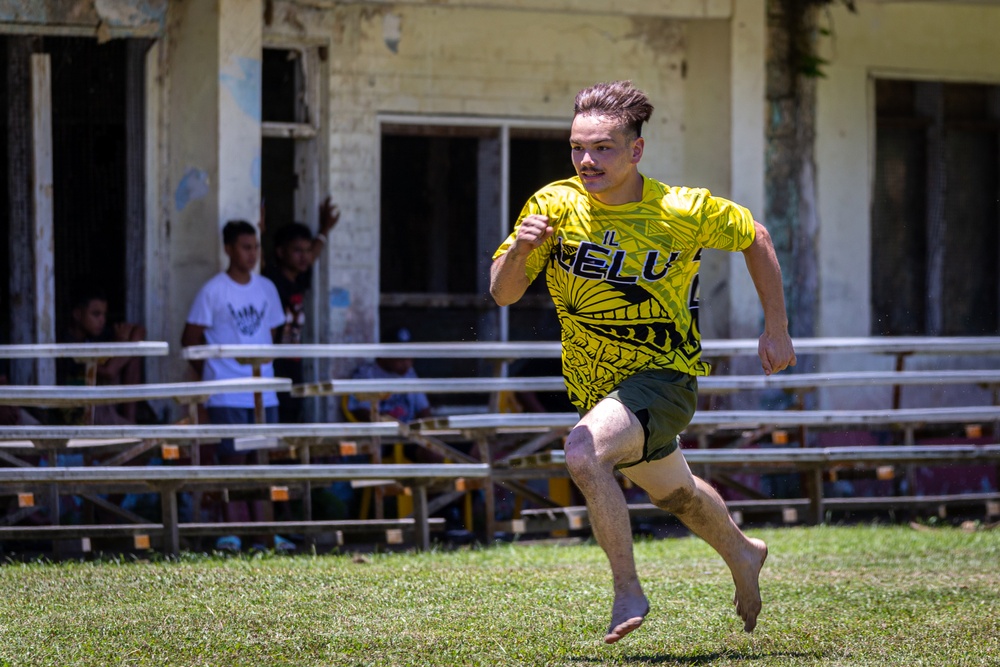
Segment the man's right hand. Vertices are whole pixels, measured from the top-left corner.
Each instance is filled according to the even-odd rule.
[[[549,217],[537,214],[533,214],[523,218],[519,226],[514,242],[513,246],[522,251],[526,254],[543,244],[554,232],[553,227],[549,225]]]

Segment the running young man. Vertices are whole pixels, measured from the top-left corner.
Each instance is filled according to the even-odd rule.
[[[764,310],[765,324],[758,346],[764,374],[776,373],[796,363],[788,330],[780,270],[769,234],[747,209],[703,190],[669,186],[641,175],[638,169],[645,145],[640,130],[654,110],[644,93],[627,81],[595,84],[576,95],[570,142],[576,177],[545,186],[528,200],[511,234],[494,254],[490,291],[500,306],[518,301],[534,278],[544,271],[560,322],[564,375],[570,399],[583,416],[566,438],[565,449],[568,471],[585,497],[595,537],[610,561],[615,597],[605,642],[612,644],[639,627],[650,609],[635,568],[630,521],[626,501],[614,475],[616,469],[646,491],[654,504],[675,516],[718,551],[730,568],[735,584],[734,604],[747,632],[754,630],[761,607],[758,578],[768,551],[763,541],[746,537],[732,520],[721,497],[706,481],[693,476],[679,448],[679,435],[696,411],[697,377],[707,375],[711,367],[700,359],[701,345],[697,326],[698,270],[703,247],[742,252]]]

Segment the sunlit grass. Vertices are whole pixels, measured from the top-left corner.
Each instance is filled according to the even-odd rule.
[[[315,556],[184,557],[179,560],[10,564],[0,567],[0,665],[767,665],[1000,665],[1000,531],[969,532],[945,527],[926,531],[884,527],[791,528],[751,532],[769,542],[770,556],[763,575],[764,611],[755,634],[746,635],[731,605],[732,582],[721,560],[704,542],[690,538],[638,542],[635,555],[653,608],[644,627],[612,647],[601,643],[611,604],[610,575],[602,552],[595,545],[512,545],[448,552]]]

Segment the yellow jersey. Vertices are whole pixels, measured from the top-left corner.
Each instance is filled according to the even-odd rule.
[[[531,214],[546,215],[555,233],[527,257],[527,277],[532,281],[544,270],[561,328],[562,366],[570,400],[581,410],[589,410],[624,379],[644,370],[673,369],[700,377],[709,373],[711,367],[700,359],[701,345],[697,318],[699,298],[698,270],[703,247],[737,252],[750,246],[756,236],[751,211],[704,189],[672,187],[644,176],[642,201],[612,206],[593,200],[577,177],[553,183],[536,192],[523,207],[514,230],[494,254],[494,259],[504,254],[513,242],[522,219]]]

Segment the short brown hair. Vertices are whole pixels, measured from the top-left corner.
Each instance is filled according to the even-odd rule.
[[[630,80],[619,81],[599,83],[578,92],[574,102],[574,117],[580,115],[590,115],[605,116],[615,121],[621,126],[633,132],[635,137],[641,136],[641,129],[644,122],[648,121],[654,109],[644,92],[634,87]]]

